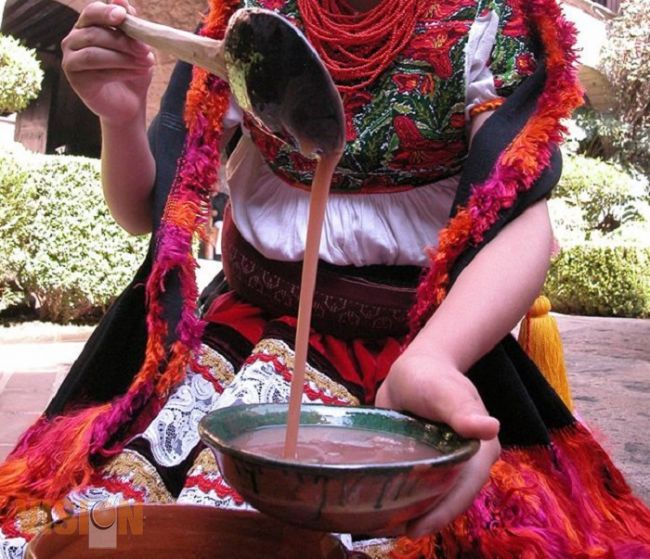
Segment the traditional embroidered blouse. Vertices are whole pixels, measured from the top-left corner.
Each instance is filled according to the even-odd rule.
[[[460,173],[468,148],[468,124],[475,111],[492,108],[532,72],[535,63],[526,24],[516,0],[435,0],[417,26],[413,37],[392,65],[368,88],[343,98],[346,118],[346,147],[333,181],[321,248],[321,259],[338,265],[401,264],[426,264],[423,248],[437,244],[437,234],[448,217]],[[246,134],[229,160],[227,171],[234,219],[243,236],[268,258],[289,261],[302,259],[308,206],[308,190],[316,163],[302,156],[293,146],[270,135],[246,119]],[[302,27],[295,0],[245,0],[245,6],[272,9]],[[229,125],[241,118],[234,107],[227,116]]]

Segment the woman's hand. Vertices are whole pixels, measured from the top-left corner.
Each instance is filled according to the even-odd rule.
[[[407,349],[402,356],[395,361],[386,379],[378,391],[376,402],[377,406],[406,411],[427,419],[438,421],[448,424],[461,436],[481,439],[481,446],[476,455],[466,463],[455,483],[435,508],[420,518],[410,522],[406,529],[409,537],[418,537],[438,531],[465,511],[488,479],[491,466],[499,457],[500,447],[497,437],[499,429],[499,422],[489,415],[474,385],[446,357],[427,352],[411,352]]]
[[[144,124],[146,97],[153,73],[154,56],[148,46],[127,36],[115,27],[123,22],[127,13],[135,13],[127,0],[115,0],[112,4],[97,1],[90,4],[82,11],[74,28],[62,42],[63,59],[62,66],[71,85],[90,110],[99,116],[104,124],[118,126],[131,123],[136,118]]]

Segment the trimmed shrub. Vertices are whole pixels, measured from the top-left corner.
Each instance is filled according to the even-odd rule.
[[[580,156],[566,157],[563,176],[549,203],[549,209],[554,231],[560,246],[560,253],[553,261],[544,288],[556,311],[572,314],[631,317],[650,317],[650,209],[642,180],[638,180],[616,165]]]
[[[597,232],[604,234],[613,232],[624,224],[635,221],[643,221],[642,210],[648,205],[643,181],[637,180],[617,165],[579,155],[565,158],[563,173],[561,180],[554,192],[554,199],[559,199],[569,206],[579,209],[581,220],[579,227],[584,230],[584,238],[589,239],[592,233]],[[578,226],[574,221],[573,228],[577,230]]]
[[[26,108],[31,101],[37,98],[40,92],[43,78],[43,73],[34,51],[23,46],[13,37],[0,35],[0,114],[7,114],[21,111]]]
[[[3,226],[0,241],[0,261],[5,272],[4,285],[5,300],[15,300],[17,295],[24,301],[35,301],[41,319],[59,322],[79,321],[102,312],[129,282],[146,252],[146,239],[130,236],[114,222],[103,200],[99,175],[99,161],[91,159],[67,156],[45,156],[14,151],[0,155],[0,186],[3,190],[3,212],[16,218],[6,223],[1,216]]]
[[[9,152],[0,157],[0,223],[0,311],[19,303],[22,299],[21,294],[17,291],[16,278],[9,265],[10,257],[23,246],[27,243],[26,233],[31,214],[35,213],[34,197],[26,181],[27,171],[20,162],[24,152],[18,144],[14,144]]]
[[[544,288],[544,293],[549,297],[555,311],[570,314],[625,317],[650,317],[650,247],[628,246],[602,246],[587,244],[562,249],[552,264]]]

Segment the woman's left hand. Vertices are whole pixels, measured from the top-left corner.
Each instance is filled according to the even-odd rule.
[[[436,532],[467,510],[489,477],[490,469],[500,454],[500,445],[497,438],[499,427],[498,421],[489,415],[476,389],[469,379],[444,357],[430,353],[414,353],[407,350],[394,363],[386,379],[378,391],[376,406],[406,411],[423,418],[446,423],[462,437],[481,439],[480,451],[465,464],[456,481],[449,491],[435,507],[423,516],[410,522],[406,527],[408,537],[419,537]]]

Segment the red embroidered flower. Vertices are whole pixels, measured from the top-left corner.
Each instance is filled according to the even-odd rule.
[[[393,123],[396,133],[400,141],[400,146],[409,147],[416,145],[417,143],[426,141],[421,132],[417,127],[417,124],[411,119],[405,115],[399,115],[394,118]]]
[[[263,129],[251,118],[245,118],[245,124],[250,131],[251,137],[256,146],[267,161],[271,161],[275,160],[284,142]]]
[[[506,21],[506,23],[503,28],[502,33],[504,36],[513,37],[525,37],[529,35],[528,27],[524,18],[522,9],[517,0],[507,2],[512,9],[511,15]]]
[[[460,38],[468,32],[469,25],[461,22],[452,22],[446,25],[429,30],[415,37],[404,54],[407,58],[411,58],[415,60],[423,60],[429,63],[433,68],[436,74],[442,78],[447,79],[451,77],[453,73],[453,69],[450,57],[450,51]]]
[[[419,91],[423,94],[427,95],[432,96],[435,90],[435,82],[432,75],[428,74],[422,76]]]
[[[405,115],[400,115],[394,118],[393,124],[399,140],[399,150],[389,165],[394,168],[408,169],[412,171],[412,167],[431,167],[440,166],[444,167],[454,163],[465,148],[463,141],[447,142],[443,141],[426,139],[418,128],[415,122]]]
[[[472,7],[476,4],[475,0],[445,0],[441,1],[431,2],[429,10],[425,13],[424,18],[440,21],[456,14],[464,7]]]
[[[372,97],[368,92],[362,91],[357,91],[345,97],[343,100],[345,116],[346,136],[346,141],[349,142],[354,141],[357,137],[357,131],[354,125],[353,118],[359,111],[371,101]]]
[[[296,172],[314,172],[316,163],[313,159],[308,158],[304,156],[299,152],[294,151],[289,154],[289,158],[291,162],[291,169]]]
[[[261,3],[262,7],[263,7],[270,10],[279,10],[284,5],[286,0],[262,0]]]
[[[450,118],[450,125],[454,128],[463,128],[465,125],[465,117],[464,113],[460,112],[458,113],[453,113]]]
[[[435,82],[433,78],[430,74],[417,74],[399,73],[392,76],[392,80],[397,86],[399,93],[407,93],[416,90],[425,95],[431,96],[435,89]]]
[[[519,55],[516,59],[516,67],[519,74],[523,76],[527,76],[533,73],[535,66],[535,59],[531,52],[526,52]]]
[[[392,76],[392,80],[397,86],[400,93],[410,92],[416,89],[420,80],[418,74],[412,74],[400,73]]]

